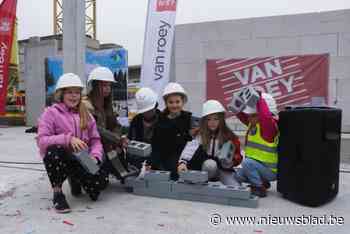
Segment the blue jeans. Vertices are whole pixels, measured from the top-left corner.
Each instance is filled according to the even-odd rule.
[[[276,180],[276,173],[272,172],[270,168],[267,167],[261,163],[255,160],[246,157],[241,164],[242,168],[237,169],[236,178],[239,182],[245,182],[250,183],[254,186],[260,187],[263,185],[263,181],[272,181]]]

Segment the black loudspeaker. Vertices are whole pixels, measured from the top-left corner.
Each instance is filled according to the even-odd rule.
[[[340,152],[342,110],[328,107],[297,107],[295,108],[289,108],[279,113],[279,127],[280,133],[278,149],[279,159],[278,163],[277,186],[277,190],[287,199],[308,206],[319,206],[333,199],[338,194],[339,178]]]

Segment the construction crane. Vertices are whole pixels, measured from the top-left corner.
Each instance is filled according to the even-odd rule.
[[[85,13],[86,35],[90,35],[93,39],[96,39],[96,0],[85,0]],[[64,33],[63,32],[63,0],[53,0],[54,2],[53,6],[54,14],[53,12],[54,22],[54,33],[55,35]]]

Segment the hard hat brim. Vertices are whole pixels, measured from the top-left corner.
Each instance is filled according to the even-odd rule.
[[[153,105],[139,110],[137,110],[138,115],[139,114],[141,114],[151,110],[155,108],[157,104],[156,103]]]
[[[246,114],[253,114],[257,113],[257,112],[256,108],[251,108],[253,107],[246,106],[244,110],[242,112]]]

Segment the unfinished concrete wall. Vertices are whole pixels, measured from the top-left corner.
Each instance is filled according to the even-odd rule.
[[[189,102],[187,107],[196,114],[200,113],[202,104],[206,99],[206,59],[238,58],[264,56],[277,56],[288,55],[330,53],[330,64],[329,103],[343,109],[343,131],[350,131],[350,76],[350,10],[328,12],[258,18],[200,23],[176,26],[175,41],[175,59],[176,81],[182,84],[189,92]]]
[[[85,49],[86,45],[85,26],[85,0],[78,0],[74,1],[68,0],[64,0],[63,3],[63,65],[63,69],[64,73],[71,72],[77,74],[81,78],[83,83],[86,84],[88,79],[85,76]]]
[[[34,126],[37,124],[37,120],[40,115],[45,107],[46,92],[45,85],[45,57],[52,56],[56,55],[58,48],[57,41],[55,40],[40,41],[40,37],[32,37],[29,41],[24,47],[25,52],[24,55],[24,63],[23,74],[25,77],[26,105],[26,125],[30,126]]]

